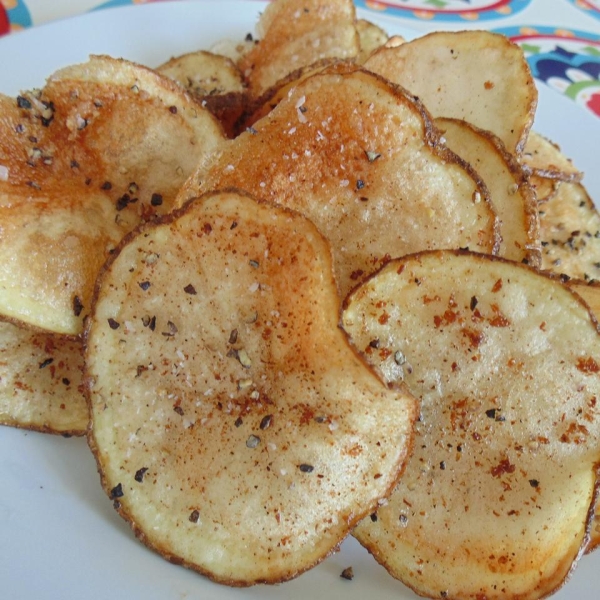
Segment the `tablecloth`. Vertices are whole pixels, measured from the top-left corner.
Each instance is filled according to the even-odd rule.
[[[356,0],[355,5],[369,14],[377,15],[378,19],[400,22],[405,26],[423,32],[442,29],[486,28],[506,34],[524,49],[534,77],[577,103],[585,110],[600,118],[600,0]],[[104,8],[166,0],[0,0],[0,35],[6,35],[50,21]]]

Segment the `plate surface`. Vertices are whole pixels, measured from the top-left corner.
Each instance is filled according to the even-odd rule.
[[[417,597],[383,570],[351,537],[343,544],[340,552],[300,578],[280,586],[233,589],[217,585],[196,574],[168,563],[138,543],[101,489],[93,457],[83,439],[68,439],[0,427],[0,589],[7,600],[52,600],[124,598],[131,600],[180,600],[201,598],[221,600],[296,599],[305,598],[335,600],[411,600]],[[154,67],[172,56],[200,48],[208,49],[224,38],[239,40],[252,30],[264,2],[218,0],[198,2],[170,2],[132,6],[90,13],[76,18],[44,25],[0,39],[0,56],[4,57],[0,77],[0,92],[14,96],[22,89],[43,86],[45,78],[58,68],[87,60],[89,53],[118,55]],[[569,100],[540,83],[540,101],[535,128],[560,144],[586,174],[585,183],[593,199],[600,202],[600,171],[597,156],[600,122]],[[557,600],[597,600],[600,587],[600,552],[583,558],[567,586],[553,596]],[[388,32],[415,36],[388,20],[382,23]],[[354,581],[340,579],[341,571],[350,565],[355,571]]]

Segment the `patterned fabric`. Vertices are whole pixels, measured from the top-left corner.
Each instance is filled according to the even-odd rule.
[[[363,0],[358,0],[356,5],[368,9],[383,12],[387,15],[431,21],[468,22],[492,19],[501,19],[521,11],[529,5],[532,0]]]

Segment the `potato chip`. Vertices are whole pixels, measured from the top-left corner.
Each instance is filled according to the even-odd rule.
[[[245,84],[244,79],[239,69],[231,59],[211,52],[203,51],[196,51],[172,58],[154,70],[176,81],[195,97],[216,117],[230,137],[235,136],[235,124],[243,112],[246,103]]]
[[[532,130],[529,135],[523,152],[520,158],[524,167],[528,170],[531,182],[536,191],[538,202],[544,202],[554,195],[558,189],[561,181],[580,182],[583,175],[573,164],[571,160],[562,153],[559,146],[545,137]]]
[[[0,424],[62,435],[83,435],[87,429],[88,411],[82,385],[83,363],[83,346],[81,340],[72,340],[60,335],[39,333],[10,324],[0,322]]]
[[[529,135],[523,152],[520,159],[524,166],[533,172],[546,177],[562,181],[577,182],[581,181],[583,174],[575,166],[570,158],[563,154],[559,146],[544,136],[535,131],[531,131]]]
[[[0,308],[5,318],[16,323],[25,322],[29,327],[75,336],[82,330],[83,319],[89,311],[95,278],[106,258],[122,238],[134,225],[133,219],[116,220],[120,215],[112,199],[100,190],[94,191],[66,183],[62,187],[58,185],[28,192],[21,186],[0,185],[0,221],[2,228],[0,243]]]
[[[65,68],[52,76],[44,89],[24,93],[16,99],[0,97],[3,118],[0,122],[0,163],[6,176],[0,182],[0,223],[3,233],[0,243],[0,314],[41,329],[69,335],[78,335],[90,305],[92,287],[99,268],[119,240],[139,222],[170,211],[177,191],[202,157],[214,151],[225,140],[221,128],[212,115],[195,102],[172,81],[138,65],[105,57],[94,57],[88,63]]]
[[[330,71],[312,76],[294,86],[272,111],[200,167],[183,188],[180,202],[204,192],[231,186],[246,190],[255,196],[280,203],[304,214],[313,221],[330,242],[333,248],[338,284],[343,296],[363,278],[392,257],[427,248],[469,247],[484,252],[495,252],[497,243],[496,220],[484,189],[470,167],[445,147],[423,106],[403,90],[372,74],[359,70],[347,73],[348,65],[341,65],[341,72]]]
[[[365,67],[406,88],[421,99],[434,117],[446,117],[463,119],[498,136],[510,152],[519,153],[523,148],[531,127],[537,104],[537,91],[528,65],[522,50],[505,36],[485,31],[461,31],[457,32],[434,32],[392,48],[381,48],[366,61]]]
[[[259,42],[240,58],[239,66],[249,82],[250,89],[254,96],[259,96],[293,71],[326,58],[344,59],[357,57],[360,50],[359,36],[355,24],[356,17],[354,3],[350,0],[281,0],[269,4],[262,14],[257,26]]]
[[[539,206],[540,226],[540,235],[542,246],[542,268],[550,271],[586,281],[600,279],[600,216],[593,202],[582,184],[562,182],[555,195]]]
[[[211,52],[201,50],[174,57],[161,65],[155,68],[156,71],[176,81],[188,91],[200,97],[204,97],[215,94],[219,95],[231,92],[244,92],[245,88],[243,77],[239,69],[231,59]]]
[[[541,247],[539,239],[539,224],[536,197],[518,161],[507,151],[499,138],[464,121],[455,119],[439,118],[434,120],[449,147],[471,165],[483,179],[489,191],[493,207],[499,219],[501,242],[498,254],[508,259],[536,266],[541,265]]]
[[[364,519],[353,534],[391,573],[422,595],[434,598],[538,599],[552,593],[567,579],[586,545],[597,483],[595,470],[600,454],[600,415],[597,402],[600,392],[600,335],[585,305],[560,282],[523,265],[499,258],[462,252],[440,251],[409,256],[389,263],[347,298],[342,324],[353,340],[389,383],[404,382],[422,404],[413,451],[404,474],[388,502],[378,510],[376,519]]]
[[[273,583],[297,576],[333,551],[358,520],[371,512],[394,485],[409,449],[417,411],[414,397],[385,386],[353,350],[338,325],[339,305],[329,246],[310,221],[283,208],[258,203],[236,192],[223,192],[189,203],[186,208],[141,231],[122,245],[99,280],[96,300],[86,337],[86,362],[92,420],[89,440],[98,462],[104,488],[143,542],[169,559],[201,572],[219,582],[240,586],[263,582]]]
[[[586,282],[579,280],[570,280],[565,283],[569,288],[580,296],[586,302],[597,321],[600,322],[600,282]],[[594,518],[590,532],[590,539],[586,549],[588,553],[600,547],[600,498],[597,502]]]
[[[310,77],[330,67],[340,72],[345,69],[349,71],[354,71],[356,66],[354,61],[343,61],[333,58],[326,58],[291,72],[284,78],[279,81],[260,96],[256,98],[251,99],[248,103],[242,119],[240,119],[240,125],[238,133],[248,130],[252,131],[254,123],[264,117],[284,99],[298,85]]]
[[[365,19],[356,19],[356,29],[358,33],[360,51],[356,60],[360,64],[364,63],[369,56],[376,50],[387,43],[390,38],[383,28]]]
[[[94,176],[91,165],[78,161],[80,170],[90,171],[88,177],[106,177],[114,190],[132,195],[130,188],[133,181],[136,185],[135,194],[139,201],[130,203],[157,210],[151,199],[156,192],[162,196],[163,206],[158,212],[165,213],[173,206],[169,203],[198,161],[215,151],[223,141],[222,130],[209,111],[204,109],[170,79],[142,66],[122,60],[96,55],[87,63],[65,67],[49,78],[43,93],[53,102],[57,121],[62,118],[68,130],[70,147],[82,145],[82,150],[90,153],[102,172]],[[97,184],[102,185],[106,179],[98,179]]]

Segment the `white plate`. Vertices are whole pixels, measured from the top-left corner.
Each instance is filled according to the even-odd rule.
[[[91,600],[113,598],[132,600],[167,600],[204,599],[233,600],[278,599],[409,600],[417,597],[385,572],[351,537],[344,543],[341,551],[310,572],[293,581],[279,586],[236,589],[216,585],[199,575],[168,563],[138,543],[101,489],[94,460],[83,439],[67,439],[0,427],[0,597],[9,600]],[[155,66],[173,55],[200,48],[208,48],[224,38],[239,39],[252,30],[264,3],[248,1],[169,2],[105,10],[39,27],[0,39],[0,92],[15,95],[22,89],[42,86],[46,77],[59,67],[86,60],[90,53],[107,53]],[[593,197],[600,201],[600,171],[597,157],[600,122],[569,100],[542,86],[536,128],[558,142],[582,170],[587,170],[586,183]],[[553,597],[557,599],[597,600],[600,588],[600,552],[582,559],[569,584]],[[350,582],[339,577],[343,568],[353,566],[356,578]],[[389,33],[412,34],[387,20],[384,25]]]

